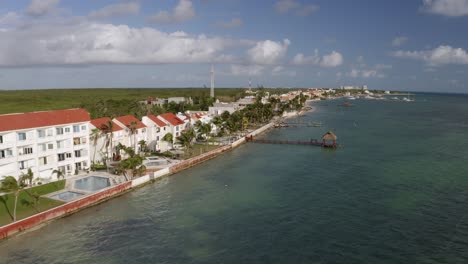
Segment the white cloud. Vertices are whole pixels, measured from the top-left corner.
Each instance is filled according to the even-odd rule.
[[[99,64],[154,64],[177,63],[204,63],[233,61],[233,56],[225,53],[230,46],[245,45],[240,41],[202,35],[194,36],[183,32],[165,33],[152,28],[132,28],[125,25],[118,25],[83,22],[83,23],[44,24],[40,23],[25,27],[0,31],[0,66],[9,67],[43,65],[76,65]]]
[[[287,51],[289,44],[290,46],[290,42],[288,39],[284,39],[282,43],[269,40],[257,42],[255,46],[247,51],[247,53],[251,61],[255,64],[262,64],[260,65],[269,64],[274,64],[279,62],[283,58]]]
[[[342,64],[343,62],[343,56],[339,53],[335,51],[332,51],[332,53],[323,56],[321,61],[320,64],[323,67],[336,67]]]
[[[292,77],[296,76],[296,72],[295,71],[291,71],[287,70],[282,66],[278,65],[273,68],[271,72],[271,75],[276,76],[287,76]]]
[[[259,65],[242,65],[235,64],[231,65],[231,74],[237,76],[258,76],[262,75],[265,68],[265,66]]]
[[[217,26],[223,28],[227,28],[227,29],[240,27],[241,26],[243,25],[243,21],[239,18],[234,18],[228,21],[219,21],[214,24]]]
[[[161,11],[154,15],[149,17],[149,21],[155,23],[160,23],[164,24],[177,23],[183,22],[191,19],[195,17],[195,11],[193,7],[193,4],[191,0],[180,0],[179,2],[172,12],[166,11]]]
[[[346,73],[347,76],[354,78],[382,78],[386,76],[374,69],[362,69],[352,68],[350,72]]]
[[[468,15],[468,0],[423,0],[423,5],[421,8],[422,11],[430,13],[435,14],[453,17]]]
[[[345,73],[346,76],[353,78],[383,78],[387,76],[384,73],[385,70],[389,70],[392,69],[392,65],[384,64],[377,64],[373,66],[368,66],[365,61],[363,56],[359,56],[356,61],[357,61],[357,63],[352,65],[350,71]],[[341,72],[340,74],[340,78],[342,76]]]
[[[296,15],[301,16],[307,16],[319,10],[320,9],[318,5],[309,4],[307,5],[303,5],[297,1],[295,0],[280,0],[275,3],[274,7],[277,12],[283,14],[285,14],[291,11],[295,11]]]
[[[398,47],[403,45],[404,44],[408,41],[408,38],[403,36],[399,36],[401,37],[397,37],[392,40],[392,46]]]
[[[8,12],[8,13],[1,15],[0,16],[0,26],[5,26],[5,25],[9,26],[11,25],[15,25],[20,22],[20,17],[17,13],[13,12]]]
[[[92,18],[96,18],[98,19],[112,17],[130,15],[135,15],[139,13],[140,9],[140,4],[136,2],[128,2],[126,3],[122,3],[112,4],[104,7],[98,10],[90,12],[89,17]]]
[[[300,5],[297,1],[293,0],[280,0],[276,2],[274,8],[275,6],[276,11],[280,13],[286,13],[290,11],[291,10],[298,8]]]
[[[52,10],[53,10],[60,0],[32,0],[28,7],[26,11],[28,15],[35,16],[42,16],[47,14]]]
[[[313,55],[309,56],[305,56],[304,54],[300,53],[296,55],[293,59],[292,63],[298,65],[318,65],[322,67],[335,67],[339,66],[343,64],[343,57],[339,52],[333,51],[329,54],[323,55],[325,56],[320,57],[318,50],[316,48]]]
[[[307,16],[318,11],[320,9],[319,6],[310,4],[311,5],[306,5],[300,8],[296,13],[300,16]]]
[[[432,50],[414,51],[404,51],[400,50],[393,53],[395,57],[412,59],[424,61],[430,65],[434,65],[435,66],[439,65],[454,64],[468,64],[468,54],[464,49],[460,48],[454,48],[450,46],[446,45],[442,45]]]

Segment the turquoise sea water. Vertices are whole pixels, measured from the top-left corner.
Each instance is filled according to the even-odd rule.
[[[273,130],[263,137],[278,139],[304,139],[318,138],[329,129],[334,129],[342,146],[336,151],[307,146],[248,144],[213,160],[105,203],[52,223],[43,228],[0,243],[0,263],[298,263],[468,263],[468,96],[453,95],[418,94],[414,103],[355,100],[350,108],[339,106],[343,101],[323,101],[315,103],[316,111],[303,117],[303,121],[321,121],[325,127],[286,128]]]

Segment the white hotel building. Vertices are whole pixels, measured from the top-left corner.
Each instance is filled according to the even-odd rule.
[[[56,179],[56,174],[52,175],[52,171],[57,169],[63,172],[65,176],[71,175],[82,170],[89,168],[90,164],[90,154],[89,135],[90,115],[85,109],[67,109],[65,110],[48,111],[0,115],[0,179],[4,176],[12,176],[17,177],[26,172],[30,168],[34,174],[34,178],[41,178],[47,180],[51,180]]]

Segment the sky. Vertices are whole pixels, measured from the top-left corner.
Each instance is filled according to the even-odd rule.
[[[368,85],[369,89],[468,93],[468,0],[261,0],[255,1],[236,0],[0,0],[0,90],[28,89],[117,87],[198,87],[209,86],[211,65],[215,67],[215,87],[248,87],[250,81],[253,87],[337,87],[343,85]]]

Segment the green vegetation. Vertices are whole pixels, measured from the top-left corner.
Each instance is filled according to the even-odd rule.
[[[61,109],[83,107],[91,112],[93,118],[101,117],[103,113],[93,112],[92,106],[98,109],[99,106],[109,107],[109,112],[114,111],[115,116],[120,115],[135,114],[134,111],[139,108],[138,101],[144,100],[150,97],[166,98],[171,97],[192,97],[195,106],[204,104],[203,98],[209,98],[209,89],[205,88],[175,88],[171,89],[167,88],[147,89],[140,88],[124,89],[116,89],[110,88],[108,89],[60,89],[38,90],[20,90],[0,91],[0,114]],[[245,89],[235,88],[216,89],[216,96],[237,99],[241,97]],[[138,117],[138,110],[136,114]]]
[[[65,187],[65,180],[60,181],[58,181],[21,190],[18,194],[18,202],[16,212],[18,221],[19,220],[63,204],[63,202],[58,201],[44,197],[39,196],[61,190]],[[13,221],[13,217],[15,198],[15,193],[11,193],[0,196],[0,226],[8,224]]]
[[[178,104],[168,104],[164,108],[154,107],[150,109],[153,114],[157,114],[165,112],[175,112],[189,110],[206,110],[209,105],[213,102],[209,97],[209,88],[138,88],[118,89],[111,88],[107,89],[60,89],[38,90],[14,90],[0,91],[0,114],[52,110],[82,107],[88,110],[93,118],[108,116],[109,117],[132,114],[139,118],[146,113],[147,109],[137,102],[153,97],[164,98],[173,97],[191,97],[193,101],[193,105]],[[245,89],[241,88],[221,88],[216,90],[216,97],[222,101],[234,101],[244,96]],[[266,89],[260,88],[257,90],[279,93],[287,92],[289,89]]]

